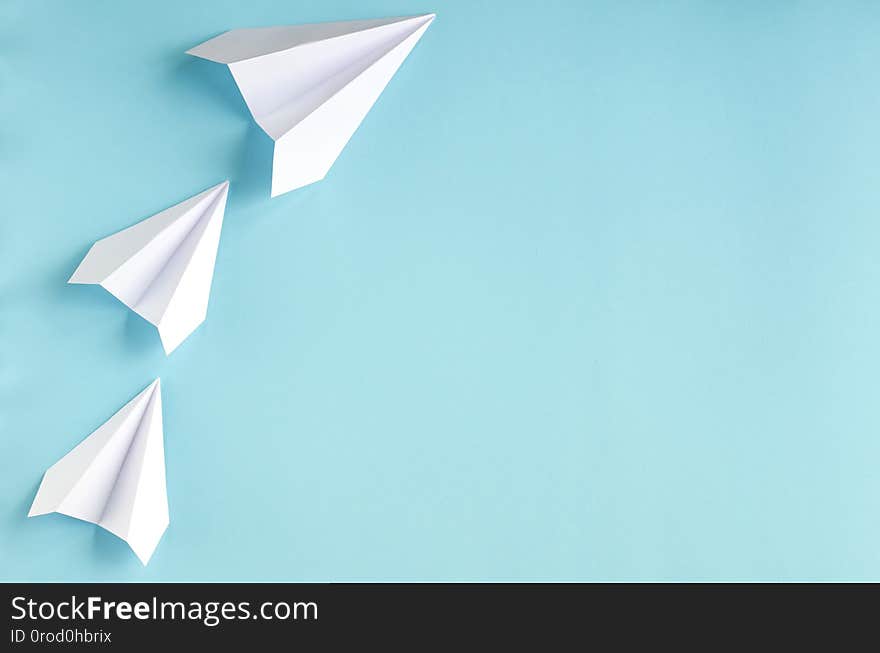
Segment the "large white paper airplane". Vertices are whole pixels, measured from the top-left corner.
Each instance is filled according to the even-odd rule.
[[[232,30],[192,48],[188,54],[220,63],[227,64],[255,121],[275,141],[271,193],[273,197],[323,179],[367,113],[434,18],[434,13],[421,16]]]
[[[228,193],[229,181],[224,182],[117,233],[96,241],[67,283],[78,284],[99,284],[138,314],[157,327],[165,351],[168,355],[205,320],[219,241]]]
[[[127,542],[144,565],[148,562],[169,523],[165,471],[160,380],[157,379],[66,455],[46,471],[29,512],[29,517],[56,512],[97,524]]]

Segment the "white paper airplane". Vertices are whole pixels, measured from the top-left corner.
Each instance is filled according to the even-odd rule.
[[[231,30],[193,48],[186,53],[220,63],[227,64],[255,121],[275,142],[271,193],[273,197],[323,179],[367,113],[434,18],[434,13],[423,16]]]
[[[156,380],[65,456],[46,471],[28,515],[29,517],[56,512],[97,524],[127,542],[144,565],[148,562],[169,523],[166,488],[160,380]]]
[[[165,351],[168,355],[205,320],[206,316],[216,256],[228,193],[229,181],[224,182],[117,233],[96,241],[67,283],[78,284],[99,284],[134,311],[157,327]]]

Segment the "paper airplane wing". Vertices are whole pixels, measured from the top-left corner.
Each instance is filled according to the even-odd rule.
[[[166,354],[170,354],[206,317],[211,284],[230,182],[226,181],[119,232],[95,242],[67,283],[100,285],[137,313],[157,327]]]
[[[169,523],[166,489],[160,380],[156,380],[65,456],[46,471],[29,512],[29,517],[55,512],[97,524],[126,541],[145,566],[148,562]]]
[[[269,28],[232,30],[189,50],[192,55],[227,64],[255,120],[275,142],[271,193],[273,197],[323,179],[367,113],[434,18],[434,13],[422,16]]]

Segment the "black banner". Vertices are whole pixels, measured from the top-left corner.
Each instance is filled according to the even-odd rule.
[[[645,636],[665,641],[683,641],[705,632],[711,641],[747,640],[744,633],[761,632],[764,644],[770,632],[782,633],[785,641],[790,635],[813,633],[844,607],[848,632],[860,624],[872,624],[875,586],[810,585],[608,584],[10,584],[4,585],[7,630],[1,650],[48,648],[136,650],[183,645],[239,650],[246,646],[277,644],[313,644],[326,646],[336,642],[410,645],[415,649],[440,642],[465,648],[477,638],[496,644],[557,641],[587,643],[598,637],[611,637],[617,645],[644,640]]]

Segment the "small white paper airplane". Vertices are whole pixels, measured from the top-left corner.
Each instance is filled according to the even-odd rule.
[[[127,542],[143,564],[147,564],[169,523],[165,471],[160,380],[157,379],[66,455],[46,471],[28,515],[29,517],[56,512],[97,524]]]
[[[193,48],[186,53],[228,66],[255,121],[275,141],[271,193],[273,197],[323,179],[367,113],[434,18],[434,13],[422,16],[231,30]]]
[[[157,327],[165,351],[168,355],[205,320],[219,241],[228,193],[229,181],[224,182],[117,233],[96,241],[67,283],[77,284],[99,284],[134,311]]]

